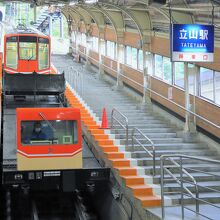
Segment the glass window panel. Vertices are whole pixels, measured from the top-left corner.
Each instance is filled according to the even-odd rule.
[[[150,52],[146,52],[146,67],[148,68],[147,73],[150,75],[152,75],[153,70],[152,69],[152,57]]]
[[[138,52],[138,69],[143,70],[143,52],[144,51],[140,50]]]
[[[113,59],[115,59],[115,43],[114,42],[110,42],[111,48],[111,56],[109,56]]]
[[[169,83],[171,84],[172,82],[172,67],[171,63],[170,58],[166,57],[163,57],[163,68],[164,80]]]
[[[7,42],[6,45],[6,66],[10,68],[17,69],[17,63],[18,57],[17,57],[18,55],[17,42]]]
[[[79,141],[78,140],[77,121],[72,121],[64,120],[66,121],[58,120],[53,120],[55,121],[49,120],[51,121],[22,121],[21,124],[21,141],[22,145],[44,145],[65,144],[75,144]]]
[[[182,62],[175,62],[175,85],[180,86],[178,87],[184,88],[184,63]]]
[[[72,42],[75,42],[75,38],[76,32],[73,31],[71,34],[71,38]]]
[[[110,58],[111,54],[111,50],[110,41],[107,41],[107,56],[109,56]]]
[[[132,67],[135,69],[137,69],[137,49],[136,48],[132,48]]]
[[[211,100],[215,99],[214,98],[213,83],[213,79],[214,75],[212,70],[204,68],[200,68],[200,86],[201,96]]]
[[[103,40],[101,40],[101,54],[105,56],[106,55],[105,52],[105,41]]]
[[[215,75],[215,101],[219,106],[220,104],[220,72],[217,72],[216,70]]]
[[[81,42],[83,46],[86,46],[87,44],[86,40],[87,42],[87,38],[85,33],[84,33],[82,33],[81,38]]]
[[[79,33],[78,32],[77,39],[78,44],[80,44],[81,43],[82,45],[82,35],[83,34]]]
[[[119,51],[119,61],[120,63],[124,63],[124,49],[123,45],[119,45],[120,50]]]
[[[110,41],[107,41],[107,56],[108,56],[113,59],[115,59],[115,43]]]
[[[111,56],[114,60],[115,58],[115,42],[111,42],[111,44],[112,54],[111,52],[112,56]]]
[[[97,37],[93,37],[92,41],[93,39],[93,44],[92,47],[93,45],[93,50],[97,52],[98,52],[98,38]]]
[[[127,65],[131,65],[132,55],[132,50],[130,46],[126,46],[126,63]]]
[[[30,42],[20,42],[19,45],[19,58],[22,60],[36,60],[36,55],[37,57],[36,50],[36,43]]]
[[[159,55],[156,55],[155,53],[155,76],[160,77],[158,78],[162,78],[163,77],[162,73],[163,69],[162,70],[163,61],[163,57]]]
[[[45,69],[49,68],[49,44],[45,43],[39,43],[38,46],[39,47],[38,52],[39,66],[39,70]]]

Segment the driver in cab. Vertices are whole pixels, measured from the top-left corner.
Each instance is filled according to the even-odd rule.
[[[33,131],[31,136],[31,140],[45,140],[47,139],[47,135],[42,131],[42,126],[40,122],[36,122],[34,125]]]

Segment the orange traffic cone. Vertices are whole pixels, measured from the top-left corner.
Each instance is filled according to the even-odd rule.
[[[103,111],[102,116],[102,120],[101,129],[109,129],[108,125],[108,121],[106,112],[106,108],[104,108]]]

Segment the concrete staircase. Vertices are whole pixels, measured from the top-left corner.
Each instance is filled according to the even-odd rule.
[[[201,156],[208,157],[219,160],[220,158],[216,150],[210,150],[206,143],[195,142],[194,140],[185,142],[183,138],[177,136],[177,131],[180,130],[168,121],[151,110],[150,106],[146,105],[144,109],[139,109],[138,103],[126,96],[121,99],[122,94],[117,91],[113,91],[110,86],[103,82],[101,82],[107,86],[101,88],[101,96],[90,91],[88,94],[85,90],[85,99],[97,115],[97,116],[101,118],[102,110],[99,106],[107,107],[109,111],[108,115],[110,119],[110,111],[112,106],[127,116],[130,125],[129,133],[131,134],[132,127],[137,127],[148,137],[154,142],[156,150],[156,175],[153,179],[153,184],[160,184],[160,156],[166,154],[182,154],[192,156]],[[126,153],[131,159],[136,161],[137,166],[143,168],[145,175],[151,175],[153,172],[153,159],[136,143],[133,148],[132,143],[131,136],[129,136],[128,144],[125,148]],[[209,176],[199,172],[190,172],[196,179],[199,183],[199,185],[208,186],[214,189],[220,190],[220,178]],[[195,169],[203,171],[209,171],[219,176],[219,166],[205,163],[198,163],[189,159],[184,159],[185,168]],[[170,196],[173,204],[180,204],[180,186],[173,181],[165,185],[165,191],[170,192]],[[211,193],[206,189],[200,189],[200,198],[210,202],[219,203],[220,201],[220,193]],[[112,134],[115,134],[115,138],[119,140],[121,145],[125,145],[126,141],[125,130],[116,125],[111,131]],[[150,146],[145,139],[137,139],[146,146]],[[194,203],[194,199],[186,198],[186,204]],[[114,162],[123,162],[124,159],[117,158]],[[188,188],[194,192],[194,187],[189,184]],[[172,169],[172,171],[178,175],[178,170]],[[96,99],[100,99],[99,100],[97,105]],[[93,96],[97,97],[94,101]],[[118,153],[111,153],[117,155],[117,154]]]
[[[148,193],[149,189],[144,184],[142,179],[136,176],[136,170],[128,166],[128,160],[131,161],[133,167],[137,168],[140,176],[147,179],[151,176],[152,180],[152,184],[160,184],[160,156],[166,154],[183,154],[193,156],[203,156],[218,160],[220,157],[216,151],[208,147],[206,143],[199,142],[194,139],[186,141],[181,136],[181,129],[178,128],[167,119],[152,110],[152,106],[148,104],[143,105],[124,93],[113,88],[110,84],[99,79],[98,75],[84,70],[84,94],[83,98],[100,119],[102,115],[102,109],[104,106],[107,110],[108,119],[110,119],[112,109],[115,108],[127,116],[129,123],[129,137],[128,146],[125,146],[125,130],[116,124],[110,132],[119,142],[122,147],[120,152],[115,151],[113,147],[105,154],[110,158],[111,158],[115,167],[123,177],[127,184],[140,199],[144,196],[143,192]],[[213,174],[220,175],[220,170],[219,166],[205,163],[199,163],[189,159],[184,159],[184,166],[196,179],[201,185],[208,186],[214,189],[220,190],[220,178],[208,175],[198,171],[199,170],[209,171]],[[156,175],[152,178],[153,168],[153,162],[151,157],[137,144],[132,147],[131,132],[133,127],[137,127],[154,142],[156,151]],[[179,185],[174,181],[170,181],[165,187],[165,191],[170,193],[173,204],[180,204],[180,197],[179,193],[180,189]],[[210,202],[220,203],[220,193],[211,193],[206,189],[201,189],[200,198],[203,198]],[[139,139],[146,147],[151,146],[143,139]],[[191,198],[186,199],[186,204],[195,203]],[[176,175],[178,175],[178,170],[173,167],[172,172]],[[82,67],[78,64],[74,64],[76,69]],[[194,190],[192,186],[188,186],[192,191]],[[125,159],[121,152],[123,152],[126,157]]]
[[[33,24],[33,27],[37,29],[46,34],[49,34],[49,26],[50,18],[49,20],[50,15],[48,9],[42,9],[39,16],[38,17],[36,23]],[[59,19],[60,14],[56,13],[53,13],[52,16],[53,21]]]

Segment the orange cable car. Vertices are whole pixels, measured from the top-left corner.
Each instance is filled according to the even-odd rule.
[[[20,29],[5,35],[4,63],[3,82],[3,114],[1,118],[3,133],[2,139],[3,153],[2,157],[3,159],[2,182],[5,187],[12,187],[16,186],[25,187],[27,186],[34,189],[41,189],[46,187],[48,189],[61,189],[64,191],[74,191],[74,186],[78,188],[83,187],[82,181],[90,183],[96,181],[105,181],[109,179],[109,169],[81,169],[83,165],[82,158],[82,140],[80,110],[75,108],[67,108],[67,104],[64,96],[65,88],[65,82],[64,73],[53,74],[51,70],[50,49],[50,38],[40,33],[32,31]]]
[[[41,74],[47,74],[51,73],[50,46],[50,37],[42,34],[43,33],[32,31],[31,29],[25,30],[21,30],[17,29],[15,33],[8,33],[5,35],[4,42],[5,46],[4,51],[5,56],[4,59],[4,68],[5,72],[13,74],[14,73],[21,73],[26,74],[35,72]]]

